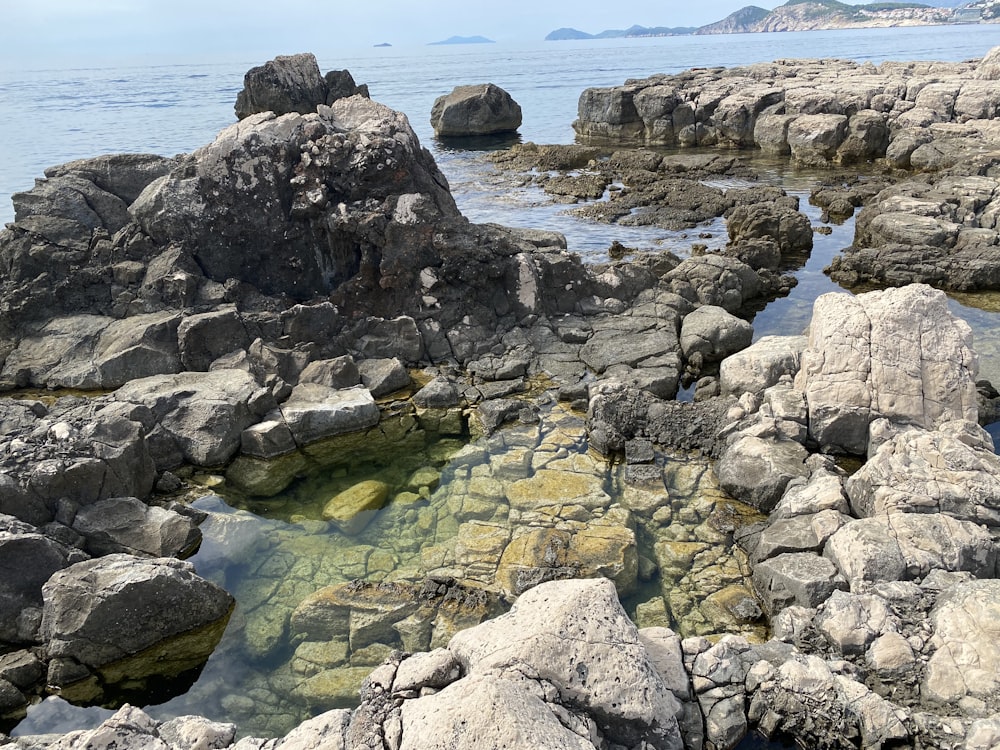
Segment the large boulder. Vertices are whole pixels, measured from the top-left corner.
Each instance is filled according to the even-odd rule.
[[[385,246],[388,239],[402,239],[415,223],[458,214],[446,182],[402,115],[362,97],[352,97],[317,107],[308,114],[257,113],[222,131],[213,143],[184,158],[176,170],[152,183],[129,209],[137,223],[158,245],[172,243],[188,252],[209,279],[222,283],[232,278],[250,283],[267,294],[287,294],[299,300],[326,293],[357,274],[366,263],[381,267],[383,289],[394,271],[395,251],[373,256],[370,249]],[[414,272],[412,257],[407,270]]]
[[[809,346],[803,354],[795,386],[805,393],[809,408],[809,434],[824,450],[865,455],[869,447],[869,424],[878,416],[894,424],[908,424],[932,430],[954,418],[976,422],[977,402],[975,382],[978,369],[969,326],[950,312],[945,294],[922,284],[853,296],[829,293],[816,299],[809,335]]]
[[[136,498],[108,498],[80,508],[73,520],[72,528],[86,539],[86,550],[95,556],[116,553],[127,553],[140,556],[163,557],[186,557],[194,552],[201,540],[196,520],[190,515],[183,515],[167,508],[148,505]]]
[[[449,94],[435,99],[431,114],[431,124],[437,137],[457,137],[489,135],[516,131],[522,121],[521,108],[506,91],[490,83],[477,85],[458,86]]]
[[[589,714],[609,741],[631,746],[644,742],[655,748],[678,748],[682,746],[676,719],[681,707],[663,682],[640,641],[637,631],[622,609],[612,583],[606,579],[545,582],[522,594],[510,613],[455,635],[449,644],[468,675],[479,678],[514,664],[530,665],[533,674],[555,687],[554,702]],[[418,704],[413,709],[431,710]]]
[[[30,642],[36,639],[38,621],[42,605],[42,586],[52,574],[73,564],[87,559],[88,555],[80,550],[62,544],[39,533],[27,524],[12,525],[10,516],[0,516],[0,547],[0,619],[0,642],[11,643]]]
[[[254,405],[263,393],[251,374],[242,370],[222,369],[206,373],[190,372],[134,380],[115,392],[114,399],[121,403],[141,408],[141,416],[159,469],[172,469],[184,462],[200,466],[219,466],[231,459],[240,448],[242,431],[260,418],[254,411]]]
[[[315,56],[309,52],[287,56],[279,56],[261,66],[252,68],[244,75],[244,87],[238,94],[235,106],[237,118],[241,120],[253,114],[268,111],[278,114],[297,113],[304,114],[316,111],[317,106],[330,104],[337,99],[360,94],[368,96],[367,87],[358,87],[348,71],[330,71],[325,77],[321,74]]]
[[[84,682],[82,692],[93,697],[95,692],[92,675],[101,674],[101,681],[110,684],[176,675],[204,661],[219,640],[233,606],[234,598],[221,588],[197,576],[191,564],[170,558],[144,559],[125,554],[116,554],[76,564],[53,575],[41,589],[44,601],[41,631],[51,661],[48,682],[56,689],[65,690],[75,683]]]

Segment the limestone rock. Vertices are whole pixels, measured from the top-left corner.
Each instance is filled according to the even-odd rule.
[[[789,483],[794,477],[806,477],[810,473],[805,463],[808,453],[799,443],[789,440],[766,440],[750,435],[739,435],[726,445],[716,467],[720,485],[730,495],[767,513],[777,504]]]
[[[783,375],[794,376],[798,371],[800,357],[807,344],[806,336],[764,336],[741,351],[732,354],[723,359],[720,366],[720,388],[722,393],[738,396],[745,392],[758,393],[776,384]]]
[[[894,513],[889,515],[852,521],[844,526],[829,539],[823,554],[835,564],[854,590],[868,582],[921,579],[933,570],[967,571],[979,576],[992,576],[996,565],[997,549],[989,533],[983,528],[971,522],[955,520],[943,514],[926,515],[921,514]]]
[[[609,740],[630,746],[642,740],[657,748],[681,748],[681,742],[675,717],[680,705],[663,683],[641,645],[634,625],[626,618],[610,581],[597,579],[543,583],[521,595],[510,613],[455,635],[449,644],[470,676],[484,676],[515,661],[529,665],[539,678],[553,684],[560,703],[589,713]],[[454,683],[451,689],[460,690],[461,682]],[[601,617],[592,617],[588,612],[601,612]]]
[[[206,658],[220,638],[233,605],[233,598],[217,586],[196,576],[190,564],[168,558],[144,559],[122,554],[116,554],[76,564],[56,573],[43,586],[42,636],[46,639],[48,656],[61,664],[77,664],[103,674],[108,685],[123,679],[138,680],[155,675],[176,675]],[[153,653],[158,645],[184,636],[187,652],[179,651],[170,655]],[[63,689],[70,687],[53,678],[53,669],[50,665],[49,682]]]
[[[929,662],[922,689],[925,696],[938,703],[951,705],[967,696],[987,701],[990,710],[997,711],[998,665],[1000,658],[1000,580],[981,580],[960,584],[941,594],[930,617],[934,630],[931,642],[935,650]]]
[[[820,296],[815,303],[808,348],[804,353],[795,386],[804,391],[809,405],[809,433],[824,448],[862,454],[867,450],[869,424],[875,414],[897,423],[913,424],[929,430],[955,418],[975,421],[975,377],[979,366],[971,347],[971,332],[967,324],[951,315],[944,294],[921,284],[851,297],[835,294]]]
[[[992,449],[992,441],[987,433],[974,423],[945,423],[938,431],[908,429],[881,445],[872,457],[847,481],[847,491],[855,514],[862,518],[900,512],[945,513],[954,518],[995,526],[1000,525],[1000,508],[996,505],[1000,496],[1000,460]]]
[[[492,84],[457,86],[450,94],[436,98],[431,113],[431,124],[437,137],[448,137],[481,136],[516,131],[521,124],[521,108],[506,91]]]
[[[753,572],[753,583],[761,598],[766,612],[772,617],[786,607],[793,606],[812,608],[827,600],[835,590],[845,588],[846,584],[831,561],[812,553],[784,553],[757,564]]]
[[[383,507],[387,500],[391,489],[389,485],[376,480],[368,480],[359,483],[333,497],[323,508],[323,518],[330,521],[346,534],[353,536],[361,532],[374,517],[374,513]]]

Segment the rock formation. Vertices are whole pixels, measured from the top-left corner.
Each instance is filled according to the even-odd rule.
[[[274,567],[269,582],[301,592],[294,605],[273,606],[262,596],[241,615],[248,653],[260,660],[287,658],[290,690],[316,710],[351,697],[350,678],[368,673],[357,709],[323,713],[279,739],[235,739],[235,728],[192,717],[162,723],[129,706],[92,732],[16,740],[21,748],[78,746],[263,748],[444,746],[733,748],[752,727],[819,747],[989,745],[998,734],[995,635],[999,463],[978,421],[977,364],[967,326],[950,314],[943,294],[923,285],[817,300],[809,335],[752,340],[747,306],[789,287],[780,270],[811,248],[812,232],[795,198],[769,187],[715,188],[700,178],[748,173],[733,156],[666,157],[654,151],[524,146],[496,159],[566,173],[546,177],[551,195],[588,199],[624,175],[623,189],[597,209],[608,219],[689,226],[726,216],[729,244],[685,259],[659,252],[588,267],[554,233],[472,224],[459,214],[444,178],[402,115],[357,95],[322,104],[315,59],[274,60],[255,99],[309,89],[305,111],[252,113],[195,153],[174,158],[116,156],[64,164],[15,200],[16,221],[0,235],[2,386],[79,387],[113,392],[40,401],[25,396],[0,402],[0,567],[19,572],[0,581],[0,716],[15,716],[44,690],[96,701],[103,685],[173,676],[197,665],[174,658],[179,650],[203,659],[228,617],[233,599],[178,560],[199,544],[198,523],[241,525],[208,497],[188,506],[162,495],[195,470],[212,470],[250,496],[271,496],[311,470],[380,446],[403,453],[430,436],[483,433],[485,443],[454,450],[449,487],[433,467],[418,467],[401,487],[368,479],[327,494],[327,516],[347,537],[362,536],[377,506],[399,505],[390,534],[354,557],[324,550],[337,580],[319,586],[316,570],[278,564],[282,541],[240,532],[204,559],[208,568],[227,552]],[[974,101],[990,101],[992,66],[866,66],[777,63],[733,72],[697,71],[585,95],[588,134],[655,142],[761,144],[806,163],[863,160],[904,151],[907,122],[989,119]],[[900,184],[856,199],[882,207],[859,218],[859,236],[989,244],[990,156],[969,162],[967,141],[947,178]],[[683,625],[687,632],[633,626],[617,599],[657,577],[662,591],[636,607],[636,619]],[[697,403],[675,403],[679,383],[700,377]],[[853,453],[864,465],[849,478],[829,454]],[[447,512],[450,537],[418,541]],[[542,374],[549,379],[547,396],[525,396]],[[696,451],[719,460],[671,459],[662,456]],[[588,447],[622,460],[613,470]],[[889,91],[892,69],[910,85]],[[376,570],[386,581],[351,582]],[[965,188],[956,178],[978,163]]]
[[[439,97],[435,100],[431,113],[431,124],[437,137],[459,137],[480,136],[515,132],[522,122],[521,108],[505,90],[490,83],[480,85],[458,86],[450,94]]]

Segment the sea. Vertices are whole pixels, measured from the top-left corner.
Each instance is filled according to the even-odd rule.
[[[838,58],[877,63],[887,60],[973,61],[1000,44],[1000,25],[950,26],[602,40],[355,49],[274,50],[276,55],[313,51],[322,70],[348,69],[358,83],[367,83],[373,98],[406,114],[424,146],[430,150],[449,181],[459,206],[471,220],[559,230],[568,237],[569,248],[591,262],[605,261],[612,240],[632,247],[689,251],[692,237],[653,228],[623,228],[578,218],[531,186],[513,188],[498,176],[481,148],[460,148],[435,140],[429,121],[433,100],[458,85],[491,82],[507,90],[521,106],[524,118],[517,140],[541,143],[573,143],[578,97],[585,88],[619,85],[630,79],[700,67],[732,66],[792,58]],[[189,56],[174,61],[60,68],[30,59],[16,69],[0,70],[0,223],[14,220],[10,195],[30,188],[48,166],[107,153],[136,152],[169,155],[189,152],[211,141],[218,131],[236,121],[233,106],[245,72],[266,59],[202,60]],[[815,249],[806,264],[795,273],[799,283],[791,295],[770,304],[754,318],[755,335],[802,333],[816,295],[840,289],[822,271],[834,256],[852,242],[854,224],[846,222],[817,237]],[[952,309],[972,324],[983,375],[1000,384],[1000,305],[997,294],[952,298]],[[110,712],[106,709],[73,709],[47,701],[16,728],[17,735],[88,727]],[[777,163],[761,163],[761,178],[781,185],[802,199],[802,208],[816,225],[821,212],[808,204],[809,191],[823,175]],[[699,232],[710,247],[725,244],[725,227],[719,221]],[[170,713],[199,710],[196,690],[188,702],[176,698]],[[758,739],[748,739],[744,747],[769,747]]]

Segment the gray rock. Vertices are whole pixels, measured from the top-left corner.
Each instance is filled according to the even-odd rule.
[[[313,383],[335,389],[349,388],[358,385],[362,382],[360,371],[353,358],[349,355],[344,355],[333,359],[312,361],[304,368],[298,378],[300,383]]]
[[[73,565],[52,575],[42,588],[44,602],[41,632],[50,658],[99,670],[104,670],[163,641],[221,624],[223,629],[234,602],[233,598],[219,587],[196,576],[191,564],[168,558],[144,559],[122,554],[115,554]],[[131,664],[129,679],[137,679],[178,666],[169,659],[153,660]],[[213,638],[202,635],[202,648],[214,648]],[[183,655],[188,662],[205,658],[208,653]],[[217,628],[214,641],[221,637],[221,628]],[[50,667],[50,683],[54,673]]]
[[[321,439],[372,427],[379,422],[379,411],[369,391],[363,387],[336,389],[312,383],[302,383],[293,389],[291,396],[280,407],[280,414],[298,445],[306,445]]]
[[[327,104],[328,86],[321,74],[315,56],[309,52],[287,56],[279,56],[261,66],[252,68],[244,75],[244,88],[238,94],[235,107],[237,118],[241,120],[253,114],[270,111],[279,115],[294,112],[303,114],[316,111],[318,105]]]
[[[790,481],[796,477],[808,477],[810,472],[805,463],[808,453],[799,443],[788,440],[765,440],[752,435],[738,435],[725,446],[715,467],[721,488],[732,496],[765,512],[770,512],[779,501]]]
[[[992,449],[992,441],[987,433],[975,423],[951,422],[932,432],[910,428],[882,444],[871,458],[846,482],[853,512],[860,517],[882,516],[887,513],[945,513],[954,518],[995,526],[1000,525],[1000,461]]]
[[[922,284],[851,297],[837,294],[823,295],[815,301],[808,348],[804,353],[795,386],[805,392],[809,405],[809,434],[827,450],[864,454],[868,446],[868,427],[874,416],[931,429],[953,419],[975,420],[976,401],[975,392],[976,359],[971,347],[971,331],[966,323],[950,313],[944,294]]]
[[[800,515],[785,519],[773,520],[760,534],[751,557],[754,564],[777,555],[792,552],[809,552],[820,553],[829,537],[833,535],[839,528],[852,519],[834,510],[824,510],[814,514]]]
[[[681,748],[681,742],[675,717],[680,705],[663,683],[640,643],[638,633],[621,608],[613,584],[606,579],[545,582],[523,593],[508,614],[456,634],[448,644],[470,676],[485,676],[515,660],[529,665],[539,678],[552,684],[560,703],[590,714],[610,741],[632,745],[642,740],[657,748]],[[604,613],[598,619],[586,614],[592,610]],[[460,692],[461,680],[447,689]]]
[[[442,376],[437,376],[417,391],[413,397],[414,403],[423,408],[450,408],[459,405],[460,401],[459,390],[453,382]]]
[[[411,381],[409,373],[401,361],[397,358],[388,358],[386,359],[374,359],[364,360],[358,364],[359,373],[362,381],[375,398],[379,398],[411,386]]]
[[[302,723],[275,744],[274,750],[349,750],[346,743],[347,731],[352,712],[342,709],[336,709],[325,712]]]
[[[222,356],[237,350],[244,350],[251,343],[245,326],[235,308],[188,316],[181,322],[177,331],[181,360],[185,370],[198,371],[208,371],[212,362]]]
[[[793,160],[806,165],[827,165],[836,155],[838,150],[847,138],[848,126],[848,118],[840,114],[811,114],[798,116],[789,125],[787,138]]]
[[[194,552],[201,540],[201,534],[194,519],[162,507],[150,506],[133,497],[106,499],[81,507],[73,521],[72,528],[86,538],[86,549],[93,557],[114,553],[125,553],[155,557],[186,557]]]
[[[544,688],[524,678],[519,685],[515,680],[490,674],[475,674],[447,687],[439,693],[404,703],[402,710],[402,739],[398,750],[472,750],[485,747],[508,748],[523,750],[542,748],[549,750],[593,750],[594,744],[564,725],[565,713],[557,715],[544,699]]]
[[[664,277],[671,291],[696,304],[720,306],[730,313],[737,313],[747,302],[761,294],[761,280],[749,266],[735,258],[711,254],[703,256],[688,258]]]
[[[981,580],[960,584],[942,593],[930,615],[933,632],[930,644],[933,650],[921,689],[926,698],[938,704],[952,705],[968,697],[986,701],[987,711],[998,711],[997,698],[1000,652],[1000,643],[997,638],[997,612],[1000,605],[1000,580]]]
[[[753,328],[750,323],[727,312],[722,308],[705,304],[683,318],[680,336],[680,347],[685,357],[689,359],[695,354],[700,354],[705,362],[718,361],[749,346],[752,340]]]
[[[36,640],[37,633],[25,632],[23,614],[31,610],[39,611],[43,604],[42,587],[52,574],[88,557],[83,551],[68,547],[38,533],[12,533],[0,530],[0,570],[4,571],[0,579],[0,641],[11,643],[21,643]]]
[[[919,580],[935,569],[950,571],[967,571],[979,576],[993,576],[997,557],[997,549],[989,533],[982,527],[970,522],[955,520],[943,514],[932,515],[896,513],[890,515],[853,521],[845,525],[830,538],[823,554],[832,561],[855,591],[867,582],[882,581]]]
[[[507,92],[492,83],[479,85],[457,86],[450,94],[436,98],[431,113],[431,123],[437,137],[457,137],[489,135],[516,131],[522,120],[520,107]]]
[[[847,587],[844,579],[830,560],[811,553],[785,553],[760,563],[753,569],[753,583],[762,600],[765,611],[772,617],[786,607],[795,606],[814,608],[829,598],[835,590]]]
[[[845,655],[855,655],[864,653],[877,638],[885,634],[898,632],[900,625],[898,620],[891,612],[882,598],[871,594],[853,594],[835,590],[828,600],[819,607],[814,622],[817,628],[837,651]]]
[[[197,716],[180,716],[162,723],[157,730],[158,737],[172,748],[199,748],[199,750],[224,750],[230,747],[235,740],[236,726],[228,723],[213,722],[203,717]]]
[[[764,336],[746,348],[725,358],[720,364],[720,386],[722,394],[740,396],[743,392],[759,393],[776,384],[784,374],[794,376],[797,372],[802,351],[806,348],[807,340],[806,336]]]

